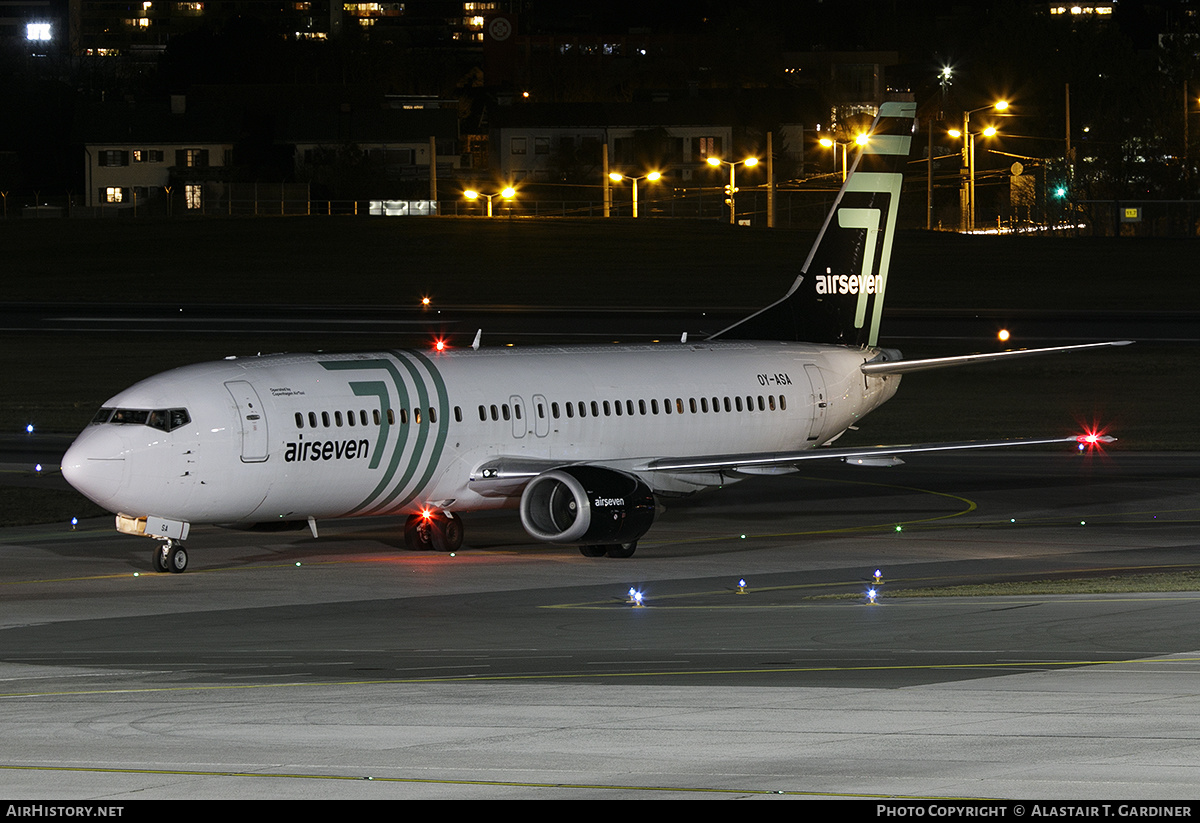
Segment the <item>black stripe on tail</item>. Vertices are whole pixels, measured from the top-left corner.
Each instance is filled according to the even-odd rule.
[[[884,102],[870,130],[867,143],[855,157],[852,171],[843,185],[807,259],[788,293],[780,300],[714,335],[709,339],[785,340],[865,346],[876,346],[883,305],[904,168],[908,158],[915,117],[915,102]]]

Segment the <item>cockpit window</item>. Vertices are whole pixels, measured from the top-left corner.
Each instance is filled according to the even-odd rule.
[[[187,410],[183,408],[150,410],[115,408],[103,408],[93,417],[92,424],[145,425],[168,432],[186,425],[190,422],[190,416]]]

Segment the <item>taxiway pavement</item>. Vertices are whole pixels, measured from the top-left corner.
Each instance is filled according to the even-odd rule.
[[[1200,593],[896,598],[896,590],[964,583],[1192,570],[1200,563],[1200,455],[1010,453],[928,456],[886,471],[831,464],[786,477],[757,479],[670,506],[630,560],[584,559],[575,549],[532,545],[512,513],[465,516],[468,548],[453,555],[407,552],[397,520],[322,522],[319,541],[303,532],[264,534],[196,528],[189,541],[191,568],[183,575],[150,573],[150,541],[115,534],[108,519],[0,531],[0,782],[7,796],[44,799],[227,798],[496,798],[811,797],[1196,798],[1200,772]],[[867,604],[863,594],[876,567],[884,578],[879,603]],[[645,593],[642,609],[626,603],[630,586]]]

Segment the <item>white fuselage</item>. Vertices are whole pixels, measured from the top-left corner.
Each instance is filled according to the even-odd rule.
[[[505,460],[545,466],[585,463],[636,473],[658,494],[682,494],[739,478],[736,474],[709,475],[638,471],[637,466],[652,458],[802,450],[828,442],[895,393],[900,378],[864,377],[859,368],[875,350],[799,343],[707,343],[624,346],[278,355],[196,364],[151,377],[114,396],[104,406],[117,411],[86,428],[63,459],[63,471],[71,483],[104,508],[134,516],[156,515],[196,523],[247,523],[418,512],[429,506],[464,511],[515,505],[521,485],[488,484],[477,470],[490,461]],[[146,425],[180,409],[186,411],[186,425]]]

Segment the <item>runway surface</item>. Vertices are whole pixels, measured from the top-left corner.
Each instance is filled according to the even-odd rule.
[[[197,527],[190,538],[191,569],[184,575],[150,573],[150,541],[117,535],[108,520],[0,531],[0,726],[0,783],[9,797],[119,801],[141,798],[500,798],[819,797],[1194,798],[1200,781],[1200,593],[902,599],[895,591],[964,582],[1116,575],[1200,567],[1200,455],[1114,453],[1102,459],[1061,452],[925,456],[891,470],[823,466],[788,477],[754,480],[670,506],[630,560],[584,559],[575,549],[531,545],[513,513],[466,516],[467,548],[453,556],[404,550],[398,520],[323,522],[319,541],[304,531],[263,535]],[[874,606],[861,595],[877,567],[885,582]],[[646,594],[642,609],[625,602],[630,586]]]

